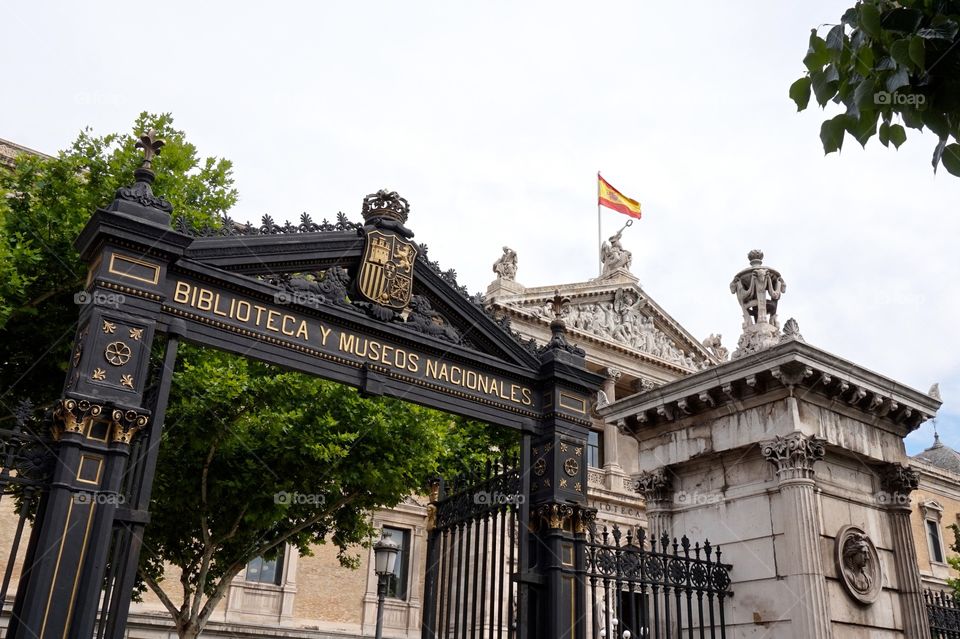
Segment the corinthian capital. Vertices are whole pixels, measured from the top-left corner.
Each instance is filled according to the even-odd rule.
[[[622,370],[618,368],[614,367],[607,367],[602,370],[602,373],[606,378],[615,382],[619,381],[622,375]]]
[[[825,440],[815,436],[808,436],[798,431],[785,436],[778,436],[773,440],[761,443],[761,451],[765,459],[777,467],[777,475],[780,480],[793,479],[812,479],[814,475],[813,463],[823,459],[825,454]]]
[[[881,484],[884,490],[895,495],[906,496],[918,487],[919,477],[918,472],[906,464],[892,463],[885,466],[881,473]]]
[[[637,476],[637,491],[643,494],[648,505],[669,501],[672,490],[672,479],[666,467],[661,467],[649,472],[644,472]]]

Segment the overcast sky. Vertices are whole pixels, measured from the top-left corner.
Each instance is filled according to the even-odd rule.
[[[232,214],[236,219],[331,217],[340,209],[357,221],[363,195],[387,186],[411,201],[410,226],[445,268],[453,267],[471,291],[485,290],[504,244],[519,252],[519,282],[529,286],[582,281],[597,275],[596,171],[643,205],[643,219],[625,233],[624,245],[634,253],[633,269],[647,292],[698,338],[718,331],[732,350],[740,331],[740,311],[727,286],[753,248],[761,248],[789,285],[780,305],[781,319],[796,318],[806,341],[923,391],[939,380],[945,401],[937,422],[944,440],[960,450],[960,246],[960,180],[930,169],[934,137],[914,133],[898,153],[872,140],[865,151],[848,138],[842,154],[824,157],[818,136],[822,113],[817,108],[798,114],[786,90],[800,74],[810,27],[837,21],[852,0],[829,2],[407,2],[320,2],[6,3],[0,10],[4,97],[0,102],[0,137],[49,153],[67,146],[85,125],[100,133],[128,130],[139,111],[170,112],[202,153],[233,159],[240,202]],[[932,437],[929,423],[907,439],[910,453],[928,446]],[[604,211],[605,238],[628,218]]]

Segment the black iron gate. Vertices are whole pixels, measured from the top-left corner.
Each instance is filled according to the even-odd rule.
[[[726,638],[724,600],[731,596],[729,571],[732,566],[722,563],[720,549],[706,541],[702,546],[698,543],[692,545],[687,537],[671,540],[668,535],[647,541],[644,529],[638,529],[635,536],[630,530],[624,535],[616,525],[611,530],[589,531],[585,563],[590,599],[588,610],[594,639],[685,638]]]
[[[17,566],[21,566],[21,574],[29,571],[30,563],[23,540],[30,519],[36,515],[41,496],[48,486],[51,465],[54,459],[51,448],[53,442],[49,434],[49,422],[36,418],[33,404],[25,399],[17,406],[13,416],[13,424],[8,428],[0,428],[0,500],[14,500],[14,508],[17,519],[15,531],[11,539],[0,588],[0,605],[6,613],[7,599]]]
[[[935,591],[929,589],[924,591],[924,598],[931,630],[931,639],[955,639],[960,638],[960,602],[953,592]]]
[[[524,598],[518,578],[525,563],[524,551],[529,513],[518,460],[506,460],[489,466],[482,477],[447,483],[439,480],[434,486],[431,500],[422,633],[422,639],[523,639],[521,618],[524,613]]]

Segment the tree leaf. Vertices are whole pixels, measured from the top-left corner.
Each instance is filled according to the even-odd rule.
[[[890,52],[891,56],[898,64],[903,66],[908,70],[912,70],[914,63],[910,56],[910,38],[903,38],[893,42],[890,46]]]
[[[954,143],[946,146],[941,157],[942,164],[952,175],[960,177],[960,144]]]
[[[827,72],[819,71],[814,71],[810,75],[813,91],[820,106],[825,106],[828,101],[837,93],[838,82],[827,80]]]
[[[859,109],[872,109],[876,107],[876,86],[874,78],[864,78],[857,86],[854,92],[854,102]]]
[[[936,173],[939,164],[941,160],[942,155],[947,143],[947,138],[942,138],[936,146],[933,155],[932,162],[934,173]]]
[[[920,71],[924,70],[925,66],[925,51],[923,38],[915,36],[910,39],[909,44],[909,57]]]
[[[892,70],[896,69],[896,63],[891,56],[884,56],[880,58],[875,67],[875,70],[879,72],[880,71]]]
[[[908,86],[910,82],[909,75],[904,67],[900,67],[897,71],[887,76],[884,85],[887,91],[892,94],[900,88],[904,86]]]
[[[906,133],[904,128],[898,124],[894,124],[889,127],[889,141],[898,149],[906,140]]]
[[[920,113],[923,124],[939,137],[942,139],[948,137],[950,128],[947,118],[941,113],[932,109],[928,109]]]
[[[881,33],[881,20],[879,10],[873,5],[868,2],[864,2],[859,6],[860,18],[859,22],[861,27],[874,38],[879,38]]]
[[[792,84],[789,89],[789,97],[796,103],[798,112],[804,110],[808,105],[811,94],[811,80],[808,75],[799,79]]]
[[[846,123],[849,117],[845,115],[839,115],[822,123],[820,136],[823,146],[826,155],[835,151],[839,152],[842,148],[843,140],[846,130]]]
[[[877,133],[877,123],[879,116],[879,111],[864,110],[860,114],[859,118],[850,120],[846,125],[846,129],[864,148],[869,138]]]
[[[889,132],[890,124],[887,122],[882,122],[879,128],[878,138],[881,143],[887,148],[889,144]]]
[[[874,55],[873,48],[869,46],[864,46],[854,52],[854,67],[857,73],[865,77],[873,71],[874,63]]]
[[[924,125],[921,113],[911,106],[901,106],[900,110],[900,114],[906,126],[918,130],[923,129]]]
[[[826,37],[825,44],[828,49],[839,53],[843,49],[844,41],[844,28],[842,24],[841,25],[837,25],[831,28]]]
[[[917,34],[920,38],[927,39],[953,41],[958,32],[958,25],[955,21],[947,19],[936,27],[918,29]]]

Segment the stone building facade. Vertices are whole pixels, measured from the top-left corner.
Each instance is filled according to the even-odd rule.
[[[588,494],[600,524],[636,527],[720,543],[733,569],[735,597],[730,600],[731,637],[922,637],[925,629],[919,591],[923,587],[943,588],[955,573],[946,562],[953,536],[947,526],[960,522],[960,454],[938,442],[919,455],[907,458],[902,438],[937,411],[938,400],[805,343],[793,319],[780,324],[776,308],[785,289],[780,273],[762,264],[763,255],[752,251],[749,264],[730,284],[743,313],[743,333],[732,355],[716,334],[699,341],[647,294],[629,268],[629,251],[609,245],[603,275],[583,282],[527,287],[518,282],[518,255],[505,247],[486,295],[486,305],[523,337],[545,344],[550,338],[550,301],[558,294],[571,300],[565,316],[568,340],[586,350],[588,367],[608,380],[593,407],[593,428],[588,448]],[[237,576],[204,635],[212,637],[299,637],[315,639],[373,636],[377,581],[370,549],[361,549],[360,569],[341,568],[335,550],[320,544],[309,557],[288,553],[274,563],[255,562]],[[392,529],[403,544],[403,584],[385,602],[385,636],[412,639],[420,636],[427,527],[427,499],[411,495],[402,505],[371,514],[375,525]],[[128,634],[134,638],[176,637],[160,601],[149,595],[132,609]],[[0,168],[30,149],[0,140]],[[0,553],[5,553],[12,531],[0,523]],[[0,503],[2,521],[12,521],[10,499]]]

